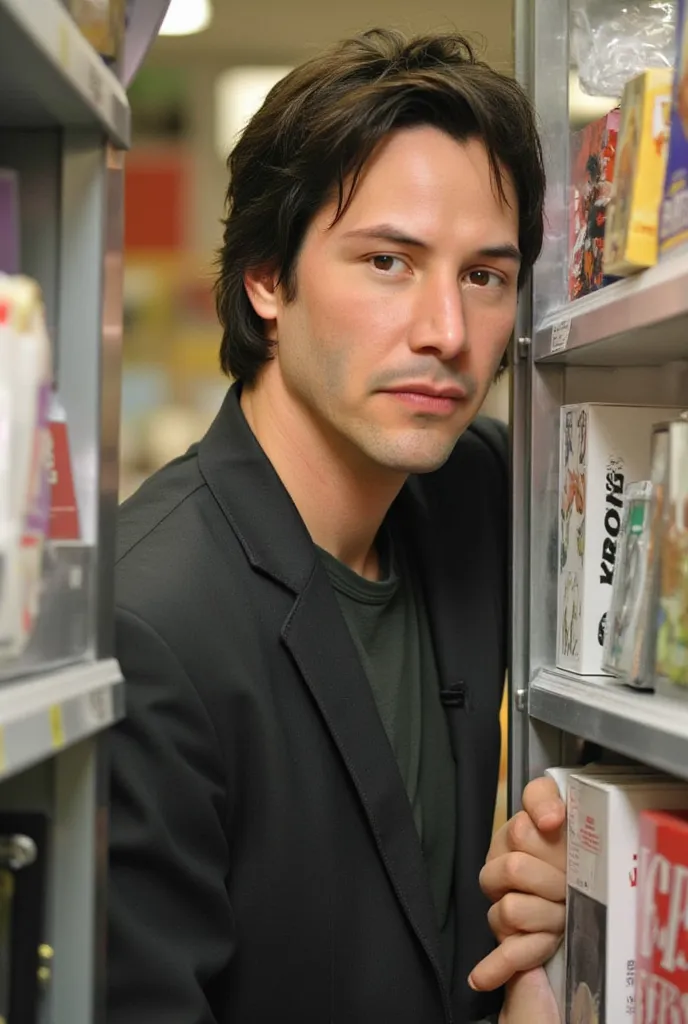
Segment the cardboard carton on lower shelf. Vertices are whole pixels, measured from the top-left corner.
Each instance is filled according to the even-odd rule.
[[[567,913],[566,934],[566,1021],[589,1021],[598,1024],[620,1024],[633,1022],[635,1013],[637,892],[641,812],[650,809],[679,810],[688,809],[688,784],[663,777],[582,774],[570,776],[568,792]]]
[[[563,407],[561,411],[560,440],[560,478],[558,614],[556,659],[557,667],[585,675],[604,675],[602,665],[606,620],[610,605],[616,557],[616,546],[621,526],[624,490],[629,483],[649,478],[653,424],[677,417],[681,410],[662,408],[588,403]]]
[[[636,950],[636,1024],[683,1024],[688,1018],[688,882],[688,816],[687,812],[643,811],[640,817],[640,839]]]

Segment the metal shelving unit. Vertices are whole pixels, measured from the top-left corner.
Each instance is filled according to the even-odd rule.
[[[558,468],[559,411],[563,404],[592,401],[688,406],[688,253],[678,253],[649,270],[572,303],[565,302],[568,258],[569,50],[569,0],[516,0],[517,75],[533,99],[540,119],[548,178],[546,238],[541,258],[534,271],[531,292],[520,305],[512,384],[514,508],[520,510],[513,523],[513,633],[510,680],[511,804],[516,806],[525,783],[550,765],[572,762],[584,740],[688,779],[688,705],[633,690],[604,677],[588,678],[555,669],[559,495]]]
[[[41,284],[60,394],[69,425],[73,471],[84,544],[93,552],[88,571],[93,573],[90,639],[86,654],[74,663],[0,683],[0,812],[40,812],[48,817],[47,886],[43,942],[52,948],[51,980],[40,999],[40,1019],[53,1024],[97,1024],[104,1019],[103,994],[107,784],[98,737],[124,713],[123,681],[113,654],[113,567],[117,497],[123,254],[123,152],[130,140],[130,111],[125,90],[162,22],[169,0],[139,0],[131,6],[120,75],[108,67],[81,34],[62,0],[0,0],[0,166],[14,169],[19,175],[22,270]]]

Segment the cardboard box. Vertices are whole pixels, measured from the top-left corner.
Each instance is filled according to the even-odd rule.
[[[628,483],[649,478],[652,425],[677,416],[679,411],[660,408],[594,404],[561,407],[560,460],[559,571],[556,662],[558,667],[585,675],[603,675],[602,662],[606,616],[610,605],[616,553],[616,540],[620,531],[624,489]]]
[[[620,111],[617,109],[572,135],[570,168],[571,196],[569,238],[570,261],[569,266],[569,299],[575,299],[598,289],[608,282],[603,270],[603,258],[607,204],[611,195],[617,140],[620,123]]]
[[[688,784],[662,777],[600,776],[584,774],[570,776],[568,793],[567,915],[566,932],[566,1021],[589,1021],[598,1024],[620,1024],[633,1021],[635,1012],[637,892],[640,812],[649,809],[688,809]]]
[[[643,811],[640,816],[640,827],[636,947],[636,997],[635,1024],[684,1024],[688,1019],[688,848],[688,816],[685,812]]]
[[[649,70],[628,82],[624,90],[621,107],[621,119],[611,197],[607,209],[603,264],[605,275],[625,276],[655,264],[657,260],[659,211],[664,183],[669,134],[673,73],[668,67]]]
[[[676,29],[677,33],[677,65],[673,91],[670,137],[663,200],[661,209],[659,246],[662,257],[688,242],[688,0],[678,0]]]

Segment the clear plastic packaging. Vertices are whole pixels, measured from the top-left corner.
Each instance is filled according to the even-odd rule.
[[[602,665],[604,670],[635,686],[646,686],[652,678],[652,654],[648,651],[654,631],[653,600],[653,548],[650,534],[654,493],[653,484],[649,481],[641,481],[627,485],[624,495],[624,507],[616,551],[616,562],[611,603],[606,625],[604,651]]]
[[[676,0],[636,0],[632,3],[621,0],[571,0],[571,60],[577,66],[581,89],[591,95],[612,97],[620,100],[625,86],[630,79],[651,68],[675,66],[676,50]]]

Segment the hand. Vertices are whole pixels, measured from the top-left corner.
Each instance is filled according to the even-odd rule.
[[[562,1024],[554,996],[543,968],[539,967],[515,976],[508,985],[504,1003],[499,1019],[499,1024]]]
[[[500,944],[472,970],[468,983],[476,990],[490,991],[504,984],[514,976],[542,965],[553,955],[562,939],[565,923],[566,865],[565,805],[553,780],[545,776],[530,783],[523,793],[523,810],[510,819],[494,836],[480,879],[481,888],[493,904],[488,914],[489,923]]]

